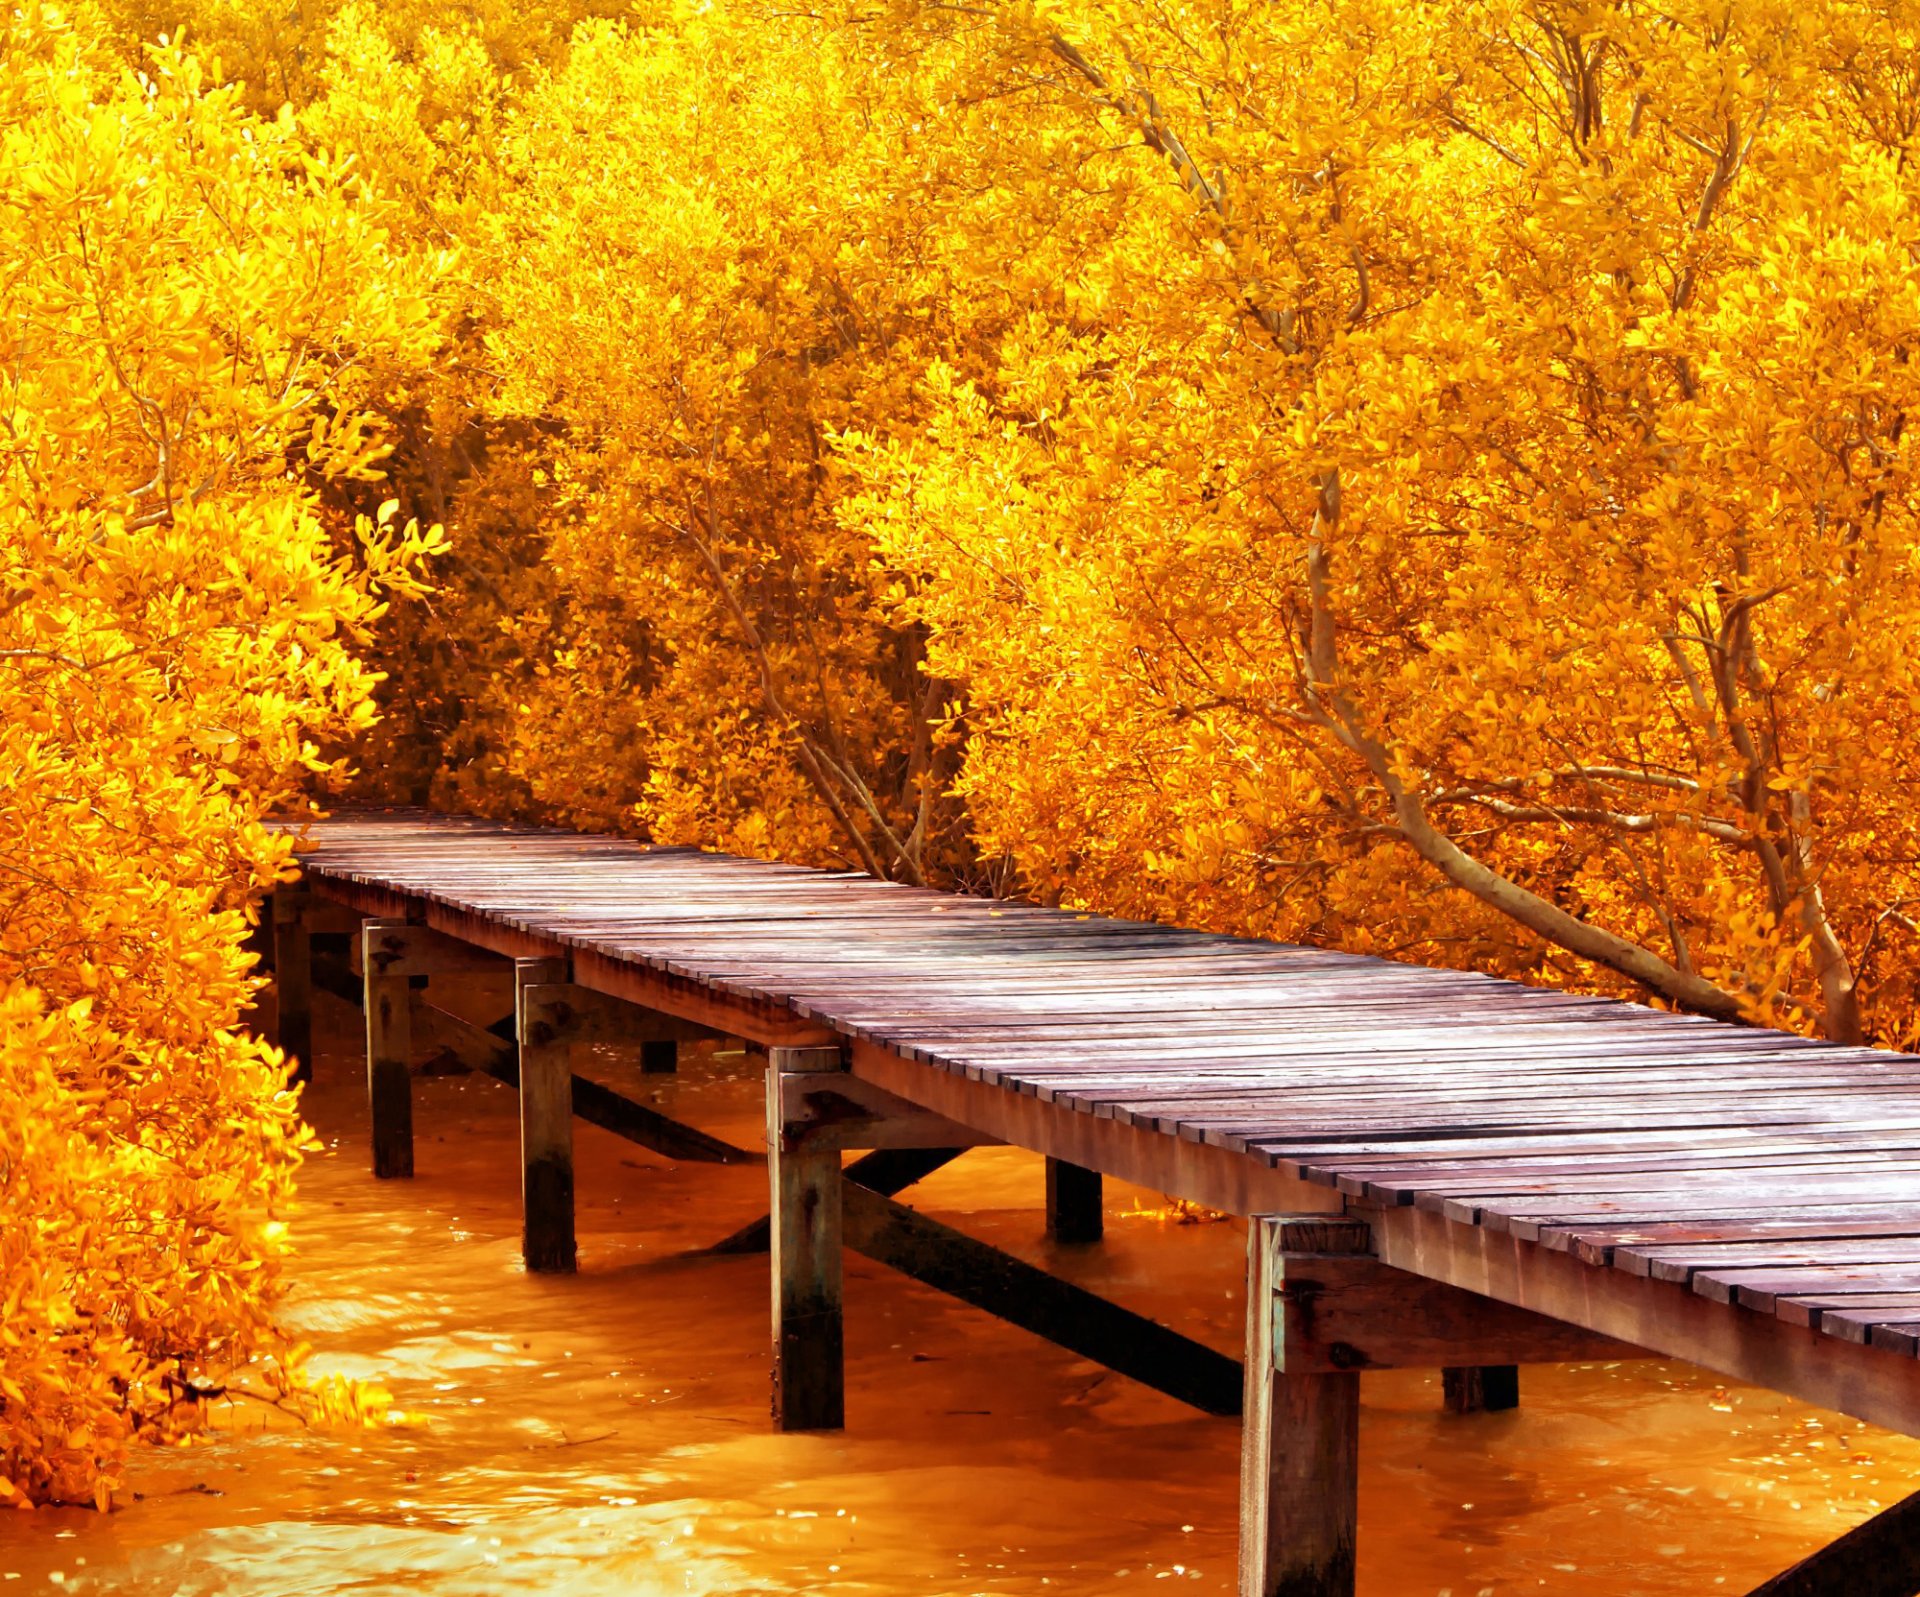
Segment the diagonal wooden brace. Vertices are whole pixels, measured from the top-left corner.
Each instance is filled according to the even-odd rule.
[[[1360,1252],[1320,1252],[1280,1246],[1272,1267],[1277,1303],[1274,1356],[1280,1368],[1296,1374],[1391,1368],[1424,1368],[1635,1359],[1645,1353],[1585,1329],[1394,1268]],[[1364,1244],[1367,1233],[1363,1222],[1318,1221],[1358,1228],[1341,1233]],[[1296,1220],[1282,1237],[1302,1235]]]
[[[842,1184],[845,1246],[911,1278],[1208,1413],[1225,1416],[1240,1412],[1240,1366],[1231,1357],[848,1180]]]
[[[1748,1597],[1900,1597],[1913,1597],[1920,1589],[1920,1493],[1914,1493],[1891,1506],[1752,1591]]]

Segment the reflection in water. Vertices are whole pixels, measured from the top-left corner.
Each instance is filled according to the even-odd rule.
[[[688,1256],[765,1209],[762,1171],[675,1166],[579,1125],[581,1276],[529,1279],[518,1266],[515,1099],[484,1077],[429,1078],[417,1084],[418,1180],[377,1185],[366,1172],[352,1010],[324,1008],[320,1081],[307,1106],[331,1147],[303,1176],[298,1327],[323,1351],[319,1367],[380,1380],[417,1422],[400,1428],[308,1435],[236,1411],[209,1446],[140,1458],[131,1479],[141,1498],[106,1518],[79,1509],[0,1517],[0,1574],[19,1591],[260,1594],[833,1594],[1114,1593],[1178,1582],[1197,1593],[1232,1591],[1238,1432],[853,1257],[848,1258],[848,1429],[844,1435],[779,1437],[768,1431],[765,1259]],[[1920,1483],[1920,1445],[1670,1364],[1529,1369],[1518,1413],[1460,1419],[1441,1414],[1435,1373],[1369,1375],[1365,1388],[1361,1590],[1370,1597],[1739,1592]],[[1146,1214],[1159,1200],[1109,1185],[1109,1242],[1052,1256],[1039,1234],[1040,1162],[1011,1150],[976,1150],[909,1193],[918,1205],[1237,1353],[1242,1233]],[[758,1141],[761,1108],[741,1059],[696,1060],[680,1078],[643,1077],[606,1058],[582,1067],[738,1143]]]

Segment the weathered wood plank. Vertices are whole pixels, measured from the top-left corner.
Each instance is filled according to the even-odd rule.
[[[853,1149],[970,1147],[996,1143],[996,1139],[900,1099],[871,1084],[838,1070],[831,1072],[798,1073],[786,1077],[784,1113],[790,1145],[797,1150],[840,1151]]]
[[[373,969],[383,976],[392,978],[498,972],[503,966],[499,955],[416,922],[377,920],[366,926],[362,947],[363,969]]]
[[[552,990],[538,995],[540,1042],[636,1044],[677,1046],[678,1041],[714,1038],[722,1035],[711,1028],[648,1009],[575,983],[556,983]]]
[[[1275,1352],[1286,1370],[1298,1373],[1347,1369],[1491,1366],[1647,1357],[1643,1351],[1565,1321],[1534,1313],[1387,1265],[1370,1255],[1327,1248],[1283,1258],[1281,1344]]]
[[[1215,1146],[1184,1141],[1086,1114],[1075,1113],[951,1073],[922,1068],[877,1045],[857,1042],[851,1050],[851,1073],[902,1098],[1004,1141],[1231,1213],[1247,1214],[1280,1208],[1293,1212],[1340,1212],[1344,1202],[1338,1194]]]

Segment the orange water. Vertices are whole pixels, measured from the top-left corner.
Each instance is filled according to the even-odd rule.
[[[352,1011],[322,997],[320,1078],[308,1110],[330,1145],[302,1177],[303,1274],[291,1315],[330,1369],[378,1379],[417,1420],[399,1428],[317,1434],[271,1428],[241,1410],[206,1447],[140,1457],[130,1479],[138,1498],[106,1517],[75,1509],[0,1517],[0,1591],[171,1594],[623,1593],[1078,1594],[1233,1589],[1238,1431],[851,1256],[847,1261],[848,1427],[843,1435],[777,1436],[768,1430],[765,1258],[687,1256],[765,1209],[762,1171],[672,1165],[588,1127],[578,1126],[581,1275],[530,1279],[518,1266],[515,1096],[484,1077],[428,1079],[417,1084],[418,1179],[378,1184],[367,1174]],[[1740,1592],[1920,1484],[1920,1445],[1670,1363],[1528,1369],[1519,1412],[1460,1418],[1441,1413],[1437,1376],[1408,1371],[1365,1378],[1360,1587],[1369,1597]],[[1108,1241],[1096,1249],[1050,1250],[1041,1235],[1041,1163],[1013,1150],[977,1150],[909,1192],[917,1205],[1237,1353],[1242,1233],[1128,1212],[1159,1200],[1110,1184]],[[623,1084],[733,1141],[756,1141],[761,1110],[742,1059]]]

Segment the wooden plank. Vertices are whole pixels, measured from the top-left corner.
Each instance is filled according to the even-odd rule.
[[[1054,1242],[1065,1245],[1087,1245],[1099,1242],[1104,1234],[1103,1179],[1100,1173],[1050,1156],[1045,1162],[1045,1205],[1047,1234]]]
[[[363,951],[369,1111],[373,1175],[382,1179],[411,1178],[414,1173],[413,1115],[411,1089],[411,980],[406,974],[387,974]],[[364,951],[389,927],[376,919],[363,930]]]
[[[275,1042],[288,1057],[292,1067],[290,1080],[302,1084],[312,1080],[311,941],[306,921],[311,896],[298,887],[283,885],[273,892],[270,908],[273,944],[273,974],[276,1010]]]
[[[428,926],[507,958],[572,956],[574,982],[635,1004],[766,1045],[808,1046],[830,1044],[838,1036],[832,1027],[796,1016],[790,1007],[747,993],[722,993],[685,978],[671,976],[591,948],[583,948],[552,934],[489,919],[483,914],[384,885],[356,882],[316,871],[315,883],[338,901],[355,906],[368,915],[392,916],[418,912]]]
[[[877,1045],[857,1042],[850,1048],[851,1074],[957,1122],[1011,1143],[1229,1213],[1246,1214],[1282,1208],[1290,1212],[1340,1212],[1344,1202],[1337,1194],[1218,1147],[1182,1141],[1096,1117],[913,1064]]]
[[[840,1071],[843,1060],[839,1049],[795,1049],[776,1047],[768,1051],[767,1083],[773,1343],[773,1417],[780,1431],[838,1429],[844,1425],[844,1339],[842,1319],[842,1186],[839,1153],[829,1150],[801,1150],[790,1147],[783,1111],[786,1077]]]
[[[1748,1597],[1914,1597],[1920,1590],[1920,1492],[1889,1507],[1795,1565],[1752,1590]]]
[[[647,1148],[673,1161],[743,1165],[758,1162],[759,1155],[731,1144],[697,1128],[673,1120],[589,1078],[576,1075],[572,1079],[572,1111],[580,1119]]]
[[[390,978],[498,972],[502,969],[501,955],[420,924],[379,919],[367,926],[362,945],[363,967]]]
[[[1284,1258],[1302,1253],[1303,1245],[1321,1239],[1343,1249],[1365,1241],[1366,1228],[1301,1226],[1288,1217],[1258,1215],[1250,1220],[1248,1243],[1247,1325],[1240,1493],[1240,1597],[1354,1597],[1357,1536],[1359,1441],[1359,1373],[1289,1373],[1282,1365]]]
[[[572,1078],[569,1043],[554,1039],[566,1026],[556,1007],[564,1008],[568,993],[565,962],[548,958],[515,961],[521,1159],[523,1186],[523,1258],[529,1273],[573,1273],[576,1268],[575,1205],[572,1135]]]

